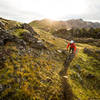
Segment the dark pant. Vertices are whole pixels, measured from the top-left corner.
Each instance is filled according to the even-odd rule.
[[[74,53],[74,48],[72,48],[70,47],[69,53]]]

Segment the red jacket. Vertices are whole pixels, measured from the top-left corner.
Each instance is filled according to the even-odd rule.
[[[67,50],[69,46],[72,48],[74,48],[74,54],[76,51],[76,47],[75,43],[70,44],[72,43],[68,43],[67,48]]]

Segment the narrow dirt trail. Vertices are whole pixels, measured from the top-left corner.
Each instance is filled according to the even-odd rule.
[[[74,96],[71,89],[70,85],[68,83],[66,78],[62,76],[66,76],[67,74],[67,72],[68,68],[74,57],[74,55],[73,54],[69,54],[66,59],[64,63],[64,67],[62,69],[59,74],[61,78],[62,82],[62,85],[64,93],[64,100],[75,100],[73,98]]]

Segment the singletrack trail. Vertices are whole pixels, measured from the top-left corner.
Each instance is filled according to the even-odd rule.
[[[59,74],[61,77],[63,90],[64,92],[64,100],[75,100],[73,98],[74,96],[71,89],[69,83],[68,85],[67,78],[65,77],[63,77],[67,75],[68,68],[74,57],[74,54],[69,54],[66,58],[65,62],[64,63],[64,67],[62,69]]]

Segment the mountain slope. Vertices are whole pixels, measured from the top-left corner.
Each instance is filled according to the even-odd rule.
[[[100,66],[100,48],[95,46],[92,46],[88,44],[76,43],[77,49],[78,50],[76,55],[72,62],[68,63],[66,63],[67,68],[67,73],[64,73],[65,77],[65,78],[61,75],[63,70],[65,61],[69,54],[66,50],[66,46],[69,41],[54,36],[49,32],[42,30],[35,27],[34,26],[33,31],[27,30],[21,23],[19,28],[18,26],[9,29],[9,31],[3,28],[0,28],[0,99],[3,100],[83,100],[96,99],[100,98]],[[29,27],[30,27],[30,25],[26,24],[23,24]],[[68,67],[67,64],[69,65]]]
[[[47,19],[42,19],[44,20],[37,21],[39,20],[28,23],[33,27],[34,27],[47,31],[52,31],[57,30],[63,27],[66,28],[67,28],[65,24],[63,22],[55,21]]]
[[[55,31],[56,31],[60,29],[64,29],[77,28],[92,28],[90,27],[96,28],[100,28],[100,23],[97,23],[96,21],[96,23],[85,21],[81,19],[75,19],[77,20],[74,19],[66,21],[55,21],[47,19],[43,19],[43,20],[38,21],[40,20],[33,21],[29,23],[32,27],[34,27],[45,30],[46,31],[52,31],[50,32]]]
[[[77,20],[73,19],[65,22],[69,25],[70,28],[92,28],[90,27],[96,28],[100,28],[100,23],[96,22],[95,23],[91,22],[85,21],[82,19],[75,19]]]
[[[59,72],[62,68],[65,57],[66,57],[65,54],[67,55],[66,53],[62,54],[64,53],[59,52],[58,46],[57,46],[52,43],[51,39],[48,41],[43,40],[42,35],[42,33],[45,37],[45,32],[44,32],[40,30],[34,31],[34,33],[29,32],[31,31],[27,31],[24,29],[20,28],[16,29],[14,26],[14,28],[10,28],[14,30],[12,30],[8,31],[4,29],[1,28],[0,31],[0,46],[1,44],[0,51],[0,57],[1,55],[0,62],[0,99],[7,100],[32,100],[36,99],[41,100],[48,100],[46,99],[52,100],[56,100],[60,99],[64,100],[65,99],[64,95],[64,91],[62,85],[61,77],[59,76]],[[49,34],[51,33],[47,33],[49,37],[46,38],[52,38],[53,37]],[[40,33],[39,35],[35,34],[36,32]],[[72,98],[72,95],[71,95],[67,98]],[[70,90],[66,91],[70,94]],[[60,39],[59,39],[60,41],[62,40]],[[64,51],[63,48],[62,51]],[[68,99],[71,100],[73,99]]]

